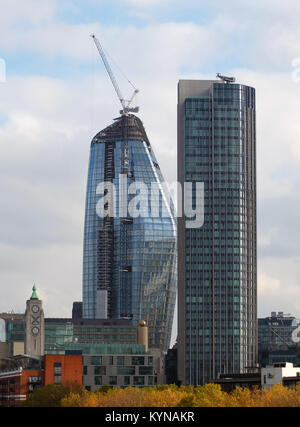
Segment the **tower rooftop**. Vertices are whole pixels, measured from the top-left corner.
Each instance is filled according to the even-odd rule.
[[[92,142],[100,143],[103,142],[114,142],[117,140],[136,140],[145,141],[148,146],[150,145],[148,138],[145,131],[141,120],[136,116],[132,114],[127,115],[123,115],[115,119],[114,123],[110,125],[100,132],[94,137]]]
[[[36,293],[36,286],[34,285],[32,289],[32,291],[33,291],[30,299],[32,300],[35,299],[39,299]]]

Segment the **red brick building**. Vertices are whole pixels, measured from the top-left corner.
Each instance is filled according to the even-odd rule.
[[[29,393],[33,391],[35,387],[41,387],[43,383],[43,378],[44,372],[41,370],[25,370],[22,368],[17,368],[19,369],[1,372],[0,373],[0,406],[17,406],[20,401],[24,400],[28,397]]]
[[[31,365],[28,357],[24,356],[23,358],[19,357],[15,360],[12,357],[8,364],[8,369],[4,371],[0,371],[0,407],[3,406],[7,407],[12,406],[17,406],[21,400],[26,400],[29,394],[33,392],[35,388],[41,387],[52,384],[62,385],[69,382],[82,385],[82,355],[45,355],[40,360],[40,369],[31,369]],[[13,361],[17,367],[12,368]],[[18,367],[17,365],[24,365]]]
[[[63,384],[67,382],[82,384],[82,355],[44,355],[44,385],[53,384]]]

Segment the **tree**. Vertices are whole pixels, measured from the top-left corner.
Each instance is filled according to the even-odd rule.
[[[51,384],[41,388],[35,389],[35,391],[29,396],[27,400],[21,403],[20,406],[31,407],[57,407],[61,406],[61,400],[70,394],[71,392],[79,394],[82,393],[82,388],[79,384],[75,383],[66,383],[63,385],[57,385]]]

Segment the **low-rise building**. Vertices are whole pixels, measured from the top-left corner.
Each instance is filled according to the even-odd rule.
[[[82,385],[82,355],[47,355],[39,357],[32,357],[25,355],[20,355],[7,358],[6,360],[2,360],[2,369],[0,372],[0,406],[17,406],[21,401],[26,400],[31,393],[36,389],[51,384],[62,385],[68,383],[75,383]]]
[[[72,355],[69,354],[65,355],[44,355],[44,385],[52,384],[61,385],[67,383],[76,383],[82,385],[82,355]]]
[[[2,406],[9,407],[18,405],[20,401],[26,400],[29,394],[37,387],[42,385],[43,372],[40,370],[33,370],[29,369],[25,370],[22,367],[11,370],[5,371],[0,372],[0,407]]]
[[[147,349],[144,344],[119,343],[111,344],[92,344],[74,343],[66,346],[66,354],[82,354],[83,360],[82,385],[88,390],[96,391],[104,385],[112,387],[126,387],[130,386],[137,387],[154,386],[158,384],[163,384],[163,371],[162,356],[161,352],[156,349]]]
[[[295,366],[291,363],[279,363],[277,364],[270,365],[260,368],[253,368],[248,373],[242,374],[220,374],[219,378],[214,380],[213,382],[221,385],[223,391],[229,392],[233,391],[236,387],[247,388],[251,389],[256,388],[268,389],[277,384],[281,384],[290,387],[295,387],[300,381],[300,368]]]
[[[72,318],[45,318],[42,302],[38,297],[34,285],[31,298],[26,301],[26,315],[16,315],[12,313],[0,315],[0,373],[1,377],[0,386],[0,395],[3,399],[4,404],[17,405],[20,400],[26,399],[35,387],[40,387],[52,384],[76,383],[90,390],[97,390],[104,385],[112,387],[145,387],[164,383],[163,355],[158,348],[148,349],[148,328],[145,321],[140,321],[139,325],[132,325],[131,320],[126,318],[114,319],[82,319],[82,303],[76,302],[73,306]]]
[[[154,359],[150,352],[146,354],[144,348],[141,348],[140,352],[133,354],[124,353],[124,350],[120,349],[114,352],[109,351],[110,354],[102,353],[86,355],[83,356],[83,385],[86,389],[95,391],[104,385],[115,387],[120,387],[124,388],[129,386],[138,387],[153,386],[157,384],[158,374],[154,367]]]
[[[284,379],[287,384],[289,378],[299,377],[300,382],[300,368],[295,366],[291,363],[279,363],[271,365],[261,369],[261,384],[262,388],[267,389],[271,388],[274,385],[279,383],[283,384]]]
[[[37,315],[29,310],[29,316],[25,317],[25,314],[7,313],[0,313],[0,359],[26,353],[25,345],[26,341],[26,324],[29,332],[34,331],[38,328],[43,331],[43,345],[42,354],[64,354],[65,345],[71,343],[98,344],[129,343],[136,344],[138,341],[138,333],[145,332],[139,327],[142,325],[132,325],[131,320],[126,318],[114,319],[86,319],[82,318],[82,302],[73,302],[72,318],[44,318],[37,323]],[[39,300],[30,298],[31,306],[36,307],[38,303],[43,303]],[[31,334],[27,332],[27,342]],[[35,323],[31,325],[31,319]]]

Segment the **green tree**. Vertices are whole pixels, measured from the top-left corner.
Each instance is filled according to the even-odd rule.
[[[66,397],[72,392],[74,393],[81,394],[82,392],[82,387],[76,383],[67,383],[63,385],[57,385],[51,384],[41,388],[36,389],[28,398],[27,400],[21,403],[21,406],[28,407],[57,407],[61,406],[61,400]]]

